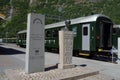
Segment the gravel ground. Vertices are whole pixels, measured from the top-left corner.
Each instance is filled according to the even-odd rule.
[[[113,79],[115,78],[104,74],[101,74],[97,71],[93,70],[83,67],[75,67],[77,68],[67,69],[63,69],[65,70],[60,69],[48,70],[50,71],[43,72],[39,72],[35,73],[27,74],[22,70],[7,70],[6,73],[9,77],[10,80],[120,80],[118,79]],[[9,73],[13,73],[12,75]]]
[[[23,70],[10,70],[6,71],[6,75],[7,73],[10,79],[11,80],[76,80],[81,78],[81,79],[85,77],[92,76],[98,74],[99,74],[99,72],[94,70],[91,70],[87,68],[79,67],[74,67],[76,68],[66,69],[62,70],[64,69],[56,69],[43,72],[39,72],[30,74],[26,74]],[[13,73],[12,75],[10,74]],[[103,78],[102,80],[104,80]]]
[[[0,74],[0,80],[9,80],[7,76],[5,75],[7,74]]]

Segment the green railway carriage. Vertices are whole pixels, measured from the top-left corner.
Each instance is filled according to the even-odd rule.
[[[96,14],[94,15],[89,16],[85,17],[82,17],[74,19],[69,20],[71,21],[70,27],[69,25],[68,29],[71,31],[73,31],[74,37],[74,44],[73,48],[75,53],[73,54],[78,55],[78,54],[82,55],[82,53],[87,53],[87,54],[96,52],[100,51],[109,50],[112,48],[112,35],[113,21],[112,23],[111,19],[104,15],[100,14]],[[59,37],[58,32],[59,31],[63,28],[65,27],[65,21],[60,22],[51,24],[45,26],[45,45],[46,49],[59,49],[59,45],[58,44],[59,42],[58,35]],[[19,32],[18,32],[19,35],[24,34]],[[18,39],[20,40],[19,37]]]
[[[120,25],[114,25],[113,28],[113,47],[114,49],[118,49],[118,37],[120,37]]]
[[[26,47],[26,30],[21,30],[23,31],[19,31],[17,35],[17,43],[16,41],[17,45],[19,45],[21,47]]]
[[[16,43],[17,39],[18,38],[2,38],[2,42],[5,43]]]

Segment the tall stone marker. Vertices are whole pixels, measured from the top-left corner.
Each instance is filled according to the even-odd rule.
[[[120,36],[118,39],[118,61],[117,61],[119,65],[120,63]]]
[[[39,72],[44,71],[44,35],[45,37],[44,33],[44,29],[45,17],[42,15],[33,13],[29,13],[28,15],[27,26],[27,39],[26,46],[27,44],[26,49],[26,60],[25,69],[26,73],[28,73]]]
[[[60,57],[60,64],[58,66],[59,69],[63,69],[72,68],[75,66],[72,64],[72,60],[73,46],[73,32],[69,31],[66,31],[63,30],[59,31],[59,43]]]

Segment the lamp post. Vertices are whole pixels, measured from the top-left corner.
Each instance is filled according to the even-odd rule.
[[[6,31],[5,35],[6,33],[6,44],[8,41],[7,42],[8,38],[8,31]]]
[[[10,14],[8,18],[5,20],[7,21],[11,20],[13,13],[13,7],[12,0],[10,0],[9,4],[10,2],[10,10],[9,14]],[[6,26],[6,30],[5,28],[6,32],[5,33],[6,39],[6,43],[8,43],[8,30]],[[5,27],[5,26],[4,25],[4,27]]]
[[[58,8],[59,14],[59,21],[61,21],[61,15],[60,14],[62,10],[62,7],[60,7]]]
[[[11,5],[10,14],[10,20],[12,18],[13,12],[13,7],[12,0],[10,0],[10,7]]]
[[[5,43],[9,42],[7,41],[8,37],[8,31],[5,25],[5,24],[4,22],[3,26],[5,34],[5,38],[4,36],[5,40]]]
[[[61,21],[61,16],[62,8],[60,4],[61,0],[58,0],[59,6],[58,10],[59,14],[59,21]]]

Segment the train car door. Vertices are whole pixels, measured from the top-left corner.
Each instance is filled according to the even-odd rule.
[[[87,51],[91,50],[90,49],[90,24],[83,24],[82,27],[82,50]]]

